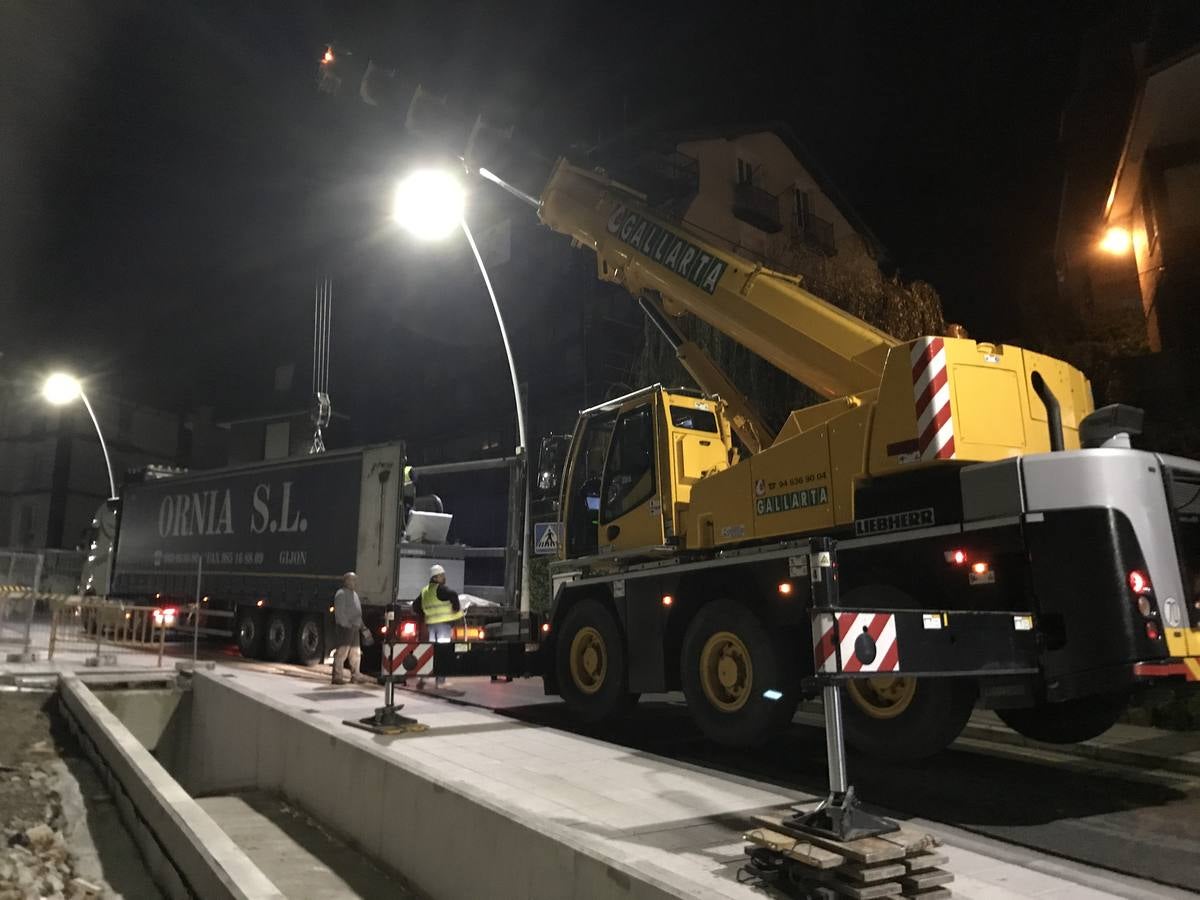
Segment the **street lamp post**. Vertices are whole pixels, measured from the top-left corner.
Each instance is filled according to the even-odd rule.
[[[464,215],[465,199],[463,189],[457,178],[448,172],[437,170],[420,170],[406,177],[397,187],[392,217],[408,231],[421,239],[436,240],[446,238],[457,229],[461,229],[474,256],[492,304],[507,360],[512,385],[518,432],[518,455],[524,457],[523,517],[519,605],[522,613],[530,612],[530,533],[531,529],[528,445],[523,406],[513,354],[499,303],[484,262]]]
[[[55,373],[48,378],[43,387],[43,397],[52,405],[63,406],[72,402],[76,399],[81,399],[90,417],[96,432],[104,458],[110,487],[109,500],[117,500],[117,493],[114,474],[108,449],[95,412],[78,379],[64,373]]]

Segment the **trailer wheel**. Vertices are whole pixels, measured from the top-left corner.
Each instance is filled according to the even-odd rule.
[[[295,635],[295,645],[294,654],[296,659],[300,664],[311,667],[319,665],[324,659],[324,623],[322,617],[314,615],[306,615],[301,617]]]
[[[684,637],[681,658],[681,683],[693,718],[711,741],[730,747],[754,747],[764,743],[788,727],[798,701],[798,680],[794,662],[795,652],[790,652],[782,635],[773,633],[751,609],[731,599],[720,599],[703,606],[690,625]]]
[[[276,662],[286,662],[290,657],[292,653],[296,628],[293,614],[283,611],[276,610],[271,612],[267,617],[264,637],[264,652],[267,659]]]
[[[241,656],[250,659],[257,659],[261,657],[263,644],[264,628],[263,616],[258,609],[250,607],[239,607],[237,611],[235,628],[237,644]]]
[[[603,604],[593,599],[584,599],[567,613],[556,639],[556,670],[559,692],[573,715],[582,721],[593,724],[609,720],[628,710],[636,701],[636,696],[629,693],[627,685],[626,655],[623,637],[613,616]]]
[[[936,754],[953,742],[962,731],[973,709],[976,695],[975,684],[969,680],[945,678],[927,679],[883,676],[850,680],[843,689],[844,731],[847,743],[861,752],[893,760],[917,760]]]
[[[1077,743],[1097,737],[1113,726],[1127,707],[1129,696],[1126,691],[1077,698],[1057,703],[1048,703],[1029,708],[994,710],[1000,719],[1013,730],[1027,738],[1053,744]]]

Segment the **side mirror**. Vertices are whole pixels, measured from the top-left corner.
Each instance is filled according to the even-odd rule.
[[[550,435],[542,439],[540,443],[535,485],[537,493],[544,497],[557,494],[559,489],[570,443],[570,435]]]

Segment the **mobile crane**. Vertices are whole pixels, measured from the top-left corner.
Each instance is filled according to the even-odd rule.
[[[556,480],[564,538],[552,574],[554,603],[541,634],[524,631],[525,645],[498,653],[508,671],[538,672],[582,719],[599,723],[627,709],[640,694],[682,689],[695,722],[715,742],[756,746],[789,723],[820,656],[802,550],[811,534],[839,540],[842,607],[869,611],[857,644],[843,644],[838,658],[864,677],[846,680],[847,738],[861,749],[909,758],[936,752],[958,736],[978,699],[1024,735],[1057,742],[1082,741],[1111,727],[1135,690],[1159,679],[1200,681],[1200,463],[1131,448],[1129,435],[1140,432],[1141,412],[1121,405],[1094,410],[1089,380],[1069,363],[1017,347],[937,334],[901,341],[806,291],[802,281],[718,247],[684,222],[653,210],[637,189],[564,157],[547,161],[507,130],[451,110],[443,100],[392,72],[343,58],[331,47],[321,62],[321,84],[330,93],[350,83],[365,101],[401,114],[408,129],[532,206],[543,224],[595,252],[598,278],[624,286],[668,339],[701,391],[650,386],[581,412]],[[697,317],[827,398],[792,414],[774,434],[728,377],[672,324],[684,314]]]

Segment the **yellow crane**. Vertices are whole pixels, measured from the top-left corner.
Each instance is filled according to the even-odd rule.
[[[858,747],[910,758],[937,751],[958,735],[977,700],[995,708],[1012,727],[1035,738],[1070,742],[1092,737],[1113,723],[1132,692],[1157,678],[1200,679],[1200,464],[1130,448],[1129,434],[1139,431],[1141,412],[1118,406],[1095,411],[1088,379],[1068,363],[1018,347],[943,335],[900,341],[807,291],[801,281],[713,245],[686,224],[652,210],[637,189],[565,158],[543,160],[505,130],[454,112],[435,96],[373,66],[357,81],[362,98],[402,114],[409,130],[456,155],[468,169],[528,202],[545,225],[595,252],[598,278],[624,286],[667,337],[701,391],[652,386],[581,412],[557,482],[564,541],[553,571],[554,604],[539,659],[548,692],[559,693],[581,717],[598,722],[619,713],[642,693],[682,689],[696,722],[712,739],[734,745],[756,745],[789,722],[827,637],[814,631],[801,549],[809,535],[832,535],[840,541],[843,627],[866,623],[835,655],[848,673],[847,737]],[[793,412],[773,435],[731,380],[672,324],[686,314],[702,320],[825,397],[825,402]],[[329,59],[322,65],[325,84],[341,78]]]

